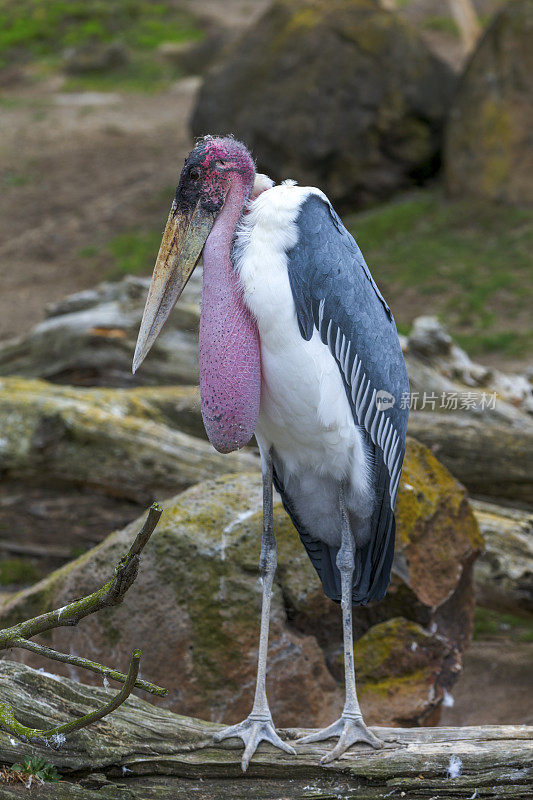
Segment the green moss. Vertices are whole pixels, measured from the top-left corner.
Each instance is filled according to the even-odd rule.
[[[254,559],[255,570],[249,574],[243,573],[238,566],[246,556],[250,536],[254,538],[256,549],[261,538],[248,526],[248,521],[238,522],[239,515],[250,505],[249,478],[231,475],[195,487],[181,495],[179,505],[167,505],[157,535],[152,542],[155,554],[154,560],[162,581],[173,588],[177,604],[185,610],[191,641],[190,657],[194,665],[195,682],[207,693],[222,691],[219,687],[238,686],[238,667],[243,649],[253,648],[257,643],[257,622],[261,601],[261,590],[257,580],[258,548]],[[167,563],[171,563],[178,568],[167,572]],[[220,558],[212,558],[213,552],[219,552]]]
[[[104,609],[99,614],[99,623],[107,643],[112,647],[116,647],[119,643],[121,639],[121,630],[113,625],[114,613],[114,609]]]
[[[290,36],[300,29],[311,29],[318,25],[323,17],[323,11],[316,7],[308,7],[301,10],[292,15],[288,24],[285,30],[285,35]]]
[[[392,14],[384,14],[377,8],[368,7],[365,14],[361,16],[357,24],[353,24],[353,13],[349,16],[342,26],[338,26],[338,32],[341,36],[357,45],[358,49],[372,56],[379,57],[387,47],[391,37],[397,34],[398,29],[401,24],[398,17]]]
[[[0,586],[8,586],[20,584],[32,584],[41,578],[41,571],[30,561],[20,558],[12,558],[10,559],[3,559],[0,563]]]
[[[478,123],[480,127],[477,138],[478,146],[486,153],[482,161],[484,167],[481,179],[483,192],[485,196],[498,199],[503,185],[508,178],[512,165],[514,155],[513,138],[513,123],[507,108],[501,102],[491,97],[487,97],[480,110],[480,117]]]
[[[435,15],[425,19],[422,26],[427,30],[437,31],[443,33],[445,33],[456,38],[459,38],[460,32],[456,22],[451,16]]]
[[[367,682],[361,681],[359,695],[362,703],[368,702],[370,694],[380,698],[391,697],[411,690],[415,695],[419,695],[420,691],[420,686],[428,684],[432,679],[432,669],[420,669],[411,673],[403,675],[393,675],[378,681]]]
[[[432,653],[436,655],[442,650],[442,644],[418,624],[402,617],[397,617],[376,625],[360,638],[355,647],[354,656],[358,678],[363,682],[380,683],[388,679],[392,675],[394,679],[415,673],[430,660]]]
[[[448,493],[452,496],[457,496],[458,504],[464,497],[464,490],[460,490],[456,481],[446,468],[440,463],[426,447],[417,441],[410,438],[408,441],[398,499],[396,515],[397,519],[397,535],[401,544],[405,547],[416,533],[419,519],[427,519],[432,517],[444,493]]]

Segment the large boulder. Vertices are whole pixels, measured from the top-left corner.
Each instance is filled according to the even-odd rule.
[[[253,152],[261,169],[275,179],[292,178],[306,184],[319,185],[334,201],[354,208],[390,195],[398,189],[428,177],[437,169],[442,127],[454,83],[452,71],[428,51],[415,29],[371,0],[276,0],[262,18],[238,40],[222,62],[207,74],[191,123],[194,135],[232,133],[244,140]]]
[[[166,503],[159,527],[147,546],[137,583],[119,608],[88,618],[76,629],[54,629],[49,641],[54,647],[105,661],[125,659],[133,647],[143,644],[143,675],[170,688],[166,704],[174,710],[219,721],[236,721],[248,713],[253,698],[261,593],[257,570],[261,524],[261,484],[258,470],[253,474],[232,475],[199,484]],[[410,440],[398,507],[399,529],[393,586],[385,603],[356,612],[356,633],[361,637],[355,651],[360,665],[363,705],[371,722],[420,724],[431,717],[460,670],[462,650],[470,638],[473,610],[471,569],[482,542],[463,489],[422,445]],[[272,606],[268,687],[272,710],[278,724],[324,725],[343,708],[341,609],[324,596],[317,577],[293,527],[277,499],[274,512],[279,561]],[[12,623],[97,588],[138,529],[138,521],[104,540],[99,546],[14,597],[1,610],[0,625]],[[31,665],[39,663],[32,654],[21,651],[15,655]]]
[[[533,72],[533,4],[530,0],[518,0],[506,4],[490,25],[472,58],[461,81],[451,112],[446,136],[445,157],[446,182],[450,194],[458,196],[470,195],[516,204],[533,203],[533,158],[531,148],[531,130],[533,126],[533,87],[531,79]]]

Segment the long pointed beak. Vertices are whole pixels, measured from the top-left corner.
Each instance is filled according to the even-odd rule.
[[[197,263],[207,238],[216,218],[216,212],[205,211],[198,203],[191,212],[180,212],[173,203],[165,229],[156,262],[140,328],[133,361],[132,370],[134,374],[145,358],[174,306],[179,298]]]

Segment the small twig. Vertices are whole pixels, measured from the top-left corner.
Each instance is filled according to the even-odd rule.
[[[40,740],[48,742],[53,736],[72,732],[105,716],[118,707],[129,695],[134,687],[164,697],[169,690],[138,678],[139,662],[141,655],[140,649],[133,652],[127,675],[85,658],[63,654],[43,645],[28,640],[33,636],[58,627],[77,625],[80,620],[104,608],[120,604],[137,576],[140,556],[161,517],[162,508],[155,502],[150,508],[145,522],[132,544],[127,554],[120,559],[110,580],[98,590],[59,609],[54,610],[0,631],[0,650],[17,647],[34,652],[60,662],[72,664],[87,669],[125,684],[115,698],[99,710],[86,715],[73,722],[48,730],[30,729],[18,722],[10,705],[0,702],[0,728],[24,740]]]
[[[47,730],[34,729],[23,725],[15,719],[12,707],[6,703],[0,703],[0,727],[7,732],[25,741],[50,743],[53,739],[82,728],[104,717],[116,709],[128,698],[136,683],[141,655],[141,650],[135,650],[132,654],[128,672],[125,683],[119,693],[110,701],[99,709],[83,716],[71,722],[66,723]]]
[[[12,646],[30,651],[60,662],[69,664],[83,668],[102,675],[107,678],[112,679],[121,683],[125,683],[127,679],[127,675],[106,666],[82,657],[61,653],[43,645],[30,641],[21,639],[13,642]],[[135,684],[135,688],[141,689],[151,694],[164,697],[168,694],[168,689],[138,678]]]
[[[13,646],[15,640],[28,639],[36,635],[58,627],[77,625],[80,620],[106,607],[118,605],[137,576],[139,556],[154,530],[161,516],[162,508],[154,502],[149,511],[148,516],[141,530],[137,535],[128,552],[117,564],[113,577],[97,591],[62,607],[17,624],[11,627],[0,631],[0,650]]]

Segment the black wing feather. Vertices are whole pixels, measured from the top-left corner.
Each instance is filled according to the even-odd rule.
[[[394,506],[405,449],[408,407],[404,401],[409,391],[409,383],[392,313],[374,281],[358,246],[324,196],[314,192],[303,202],[297,222],[299,233],[298,243],[288,252],[288,273],[301,335],[309,341],[316,329],[336,360],[342,376],[355,423],[361,429],[373,467],[372,481],[376,499],[371,524],[372,532],[368,543],[357,551],[353,585],[353,602],[358,605],[383,598],[390,580],[395,531]],[[275,471],[275,482],[284,504],[321,579],[326,595],[339,602],[341,598],[340,574],[336,566],[337,549],[317,539],[302,523],[283,485],[280,473]],[[381,389],[393,396],[394,404],[386,409],[377,407],[376,395]]]

